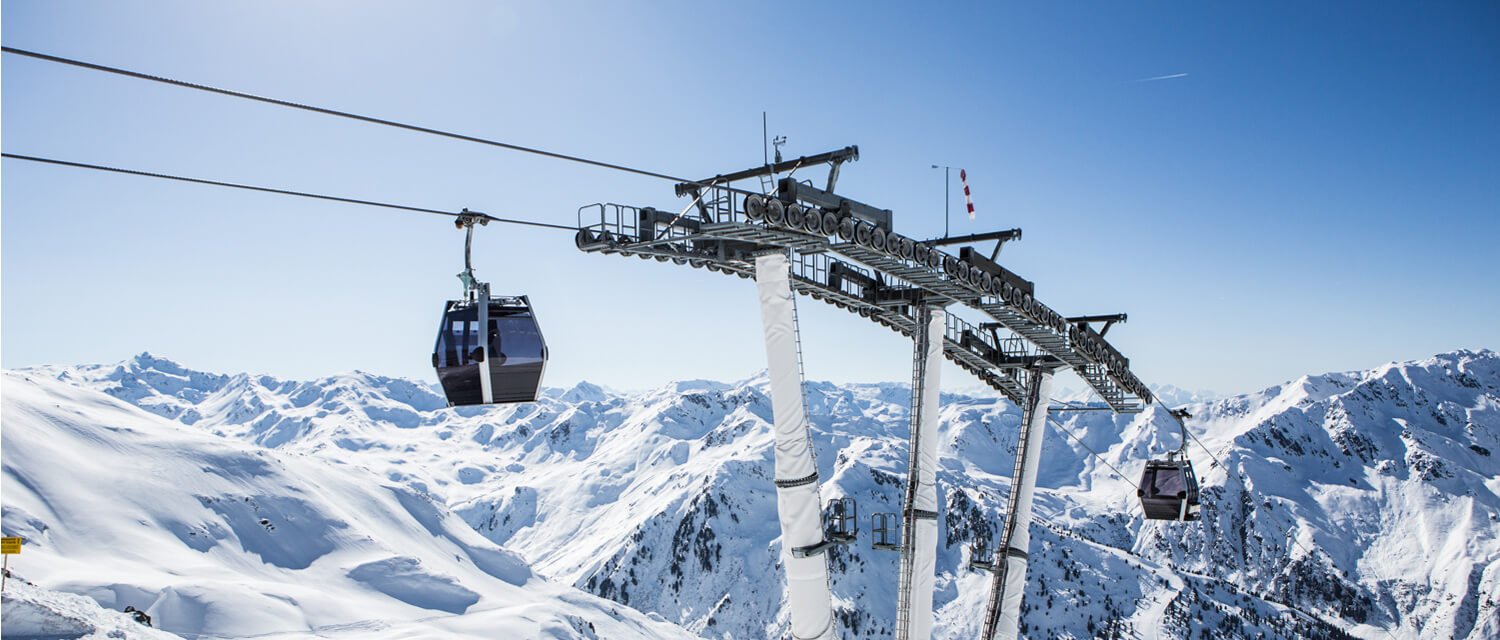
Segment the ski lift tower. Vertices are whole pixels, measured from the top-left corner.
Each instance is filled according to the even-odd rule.
[[[832,504],[832,522],[825,526],[818,492],[819,480],[808,428],[795,294],[801,294],[840,308],[914,339],[910,456],[899,543],[877,538],[873,546],[900,550],[897,638],[923,640],[930,638],[939,507],[935,483],[940,357],[946,358],[1022,407],[1025,413],[1003,538],[990,559],[971,558],[971,565],[994,571],[984,619],[984,638],[1016,638],[1025,576],[1031,506],[1053,374],[1073,370],[1115,412],[1136,413],[1154,400],[1148,388],[1130,371],[1129,361],[1090,326],[1095,316],[1065,317],[1036,299],[1035,285],[997,263],[1000,246],[1022,236],[1019,229],[921,241],[894,232],[893,213],[835,193],[841,166],[860,157],[855,146],[676,185],[676,195],[692,199],[684,208],[671,210],[615,204],[593,204],[580,208],[576,244],[584,252],[640,257],[755,280],[761,305],[774,417],[776,484],[792,635],[797,638],[835,638],[826,549],[855,540],[850,499]],[[792,173],[827,166],[824,185],[794,178]],[[996,242],[989,255],[965,245],[954,256],[942,247]],[[889,531],[894,514],[875,514],[876,532]],[[742,180],[762,183],[761,189],[738,188]],[[988,540],[976,546],[989,554]]]

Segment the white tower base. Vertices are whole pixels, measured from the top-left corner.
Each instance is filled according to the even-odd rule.
[[[1034,493],[1046,424],[1053,373],[1045,368],[1032,371],[1029,397],[1024,418],[1015,476],[1012,483],[1009,514],[998,553],[1002,554],[995,574],[982,637],[988,640],[1015,640],[1019,637],[1020,607],[1024,593],[1028,563],[1029,527],[1032,517]]]
[[[936,562],[938,503],[936,484],[938,421],[940,406],[940,379],[946,318],[945,309],[923,305],[918,313],[918,330],[914,338],[913,405],[911,409],[911,434],[907,492],[904,506],[897,625],[897,640],[930,640],[933,623],[933,602]]]
[[[804,403],[796,321],[788,258],[784,251],[757,256],[756,279],[763,319],[775,432],[775,479],[781,535],[781,561],[786,573],[792,637],[801,640],[830,640],[835,638],[826,553],[797,559],[790,550],[815,545],[824,541],[818,479]]]

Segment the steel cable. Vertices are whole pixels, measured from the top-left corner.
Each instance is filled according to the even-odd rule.
[[[239,91],[174,79],[141,72],[11,47],[0,47],[2,52],[66,65],[180,87],[328,115],[512,150],[677,182],[693,182],[688,180],[665,174],[587,158],[411,124]]]
[[[493,222],[522,225],[561,230],[576,231],[576,227],[520,219],[502,218],[467,210],[458,212],[308,192],[183,176],[154,172],[10,153],[0,153],[0,157],[17,160],[168,180],[307,198],[453,217],[457,217],[465,213],[478,214]]]

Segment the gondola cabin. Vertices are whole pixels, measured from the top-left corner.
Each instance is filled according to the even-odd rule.
[[[1189,521],[1197,520],[1199,509],[1199,489],[1197,479],[1190,461],[1185,457],[1172,456],[1167,459],[1149,460],[1141,477],[1138,493],[1146,519]]]
[[[526,296],[506,297],[488,295],[488,286],[480,285],[471,299],[448,301],[445,305],[432,360],[447,399],[452,406],[528,402],[535,401],[540,390],[548,354],[547,348],[529,300]]]

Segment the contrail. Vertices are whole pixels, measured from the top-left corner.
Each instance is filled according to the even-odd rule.
[[[1187,77],[1189,73],[1175,73],[1177,74],[1172,74],[1146,78],[1136,80],[1133,82],[1145,82],[1165,80]]]

